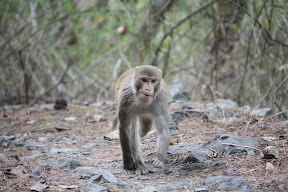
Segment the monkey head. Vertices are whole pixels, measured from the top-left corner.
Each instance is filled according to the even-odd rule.
[[[133,92],[135,95],[138,102],[146,105],[150,105],[155,99],[159,93],[161,85],[162,74],[161,70],[155,67],[146,65],[142,65],[144,66],[139,66],[135,68],[134,79],[134,85],[132,86],[133,90]]]

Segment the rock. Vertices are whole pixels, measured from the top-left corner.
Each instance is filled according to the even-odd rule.
[[[62,131],[66,131],[71,130],[71,128],[66,126],[60,125],[59,125],[55,127],[56,130],[60,132]]]
[[[66,148],[57,148],[59,149],[55,148],[51,148],[53,149],[50,149],[50,153],[64,153],[78,151],[78,149]]]
[[[262,123],[256,122],[258,123],[250,124],[248,127],[248,129],[254,131],[257,129],[264,130],[266,129],[266,123]]]
[[[72,159],[64,157],[65,158],[61,158],[56,161],[55,164],[57,167],[64,168],[75,169],[80,166],[81,166],[81,163]]]
[[[162,191],[166,191],[164,192],[173,190],[175,191],[181,189],[187,189],[191,188],[191,184],[187,183],[176,183],[178,184],[174,184],[163,187],[158,188],[157,190],[158,192]]]
[[[224,172],[225,173],[228,175],[239,174],[244,171],[246,171],[246,169],[244,168],[228,167]]]
[[[196,188],[195,187],[194,192],[209,192],[209,189],[205,188]]]
[[[179,100],[186,101],[190,101],[190,98],[188,94],[184,88],[184,85],[178,80],[173,80],[175,81],[171,81],[168,86],[168,91],[170,96],[174,101]]]
[[[5,154],[1,153],[0,154],[0,161],[1,163],[5,163],[9,161]]]
[[[108,188],[106,187],[101,186],[96,184],[90,183],[84,183],[77,185],[80,186],[78,187],[84,190],[82,191],[95,192],[99,192],[108,191]]]
[[[149,186],[144,188],[140,190],[138,191],[140,192],[157,192],[158,190],[153,186]]]
[[[49,188],[48,185],[40,183],[41,182],[38,182],[36,183],[32,186],[31,186],[30,190],[33,191],[43,191],[45,189]]]
[[[177,111],[175,112],[173,112],[169,115],[171,116],[171,120],[175,122],[181,121],[184,115],[183,112],[179,111],[181,112]]]
[[[253,109],[250,111],[250,115],[253,116],[266,117],[272,114],[272,108],[261,108],[257,109]]]
[[[234,176],[208,176],[204,182],[204,185],[207,186],[215,188],[215,186],[217,190],[230,191],[250,191],[248,188],[248,184],[245,178],[238,176],[232,177]]]
[[[168,153],[173,154],[177,154],[181,153],[190,152],[194,150],[200,146],[198,146],[193,144],[187,143],[181,143],[183,144],[171,145],[170,145],[168,149]]]
[[[94,114],[93,117],[93,119],[97,122],[105,121],[106,120],[104,116],[96,114]]]
[[[270,185],[273,184],[278,183],[278,178],[273,178],[273,179],[265,181],[265,183]]]
[[[205,110],[193,109],[183,109],[183,116],[188,117],[193,117],[202,118],[206,116],[205,112],[206,112]]]
[[[44,162],[44,163],[33,168],[32,169],[32,176],[40,176],[43,171],[44,173],[44,171],[52,168],[54,164],[52,161],[48,161]]]
[[[238,110],[240,111],[240,113],[246,114],[250,112],[251,110],[250,106],[244,106],[242,108],[241,106]]]
[[[209,114],[209,115],[216,118],[226,118],[235,117],[239,118],[239,116],[231,112],[221,108],[217,107],[210,107],[205,110],[210,113]]]
[[[66,121],[74,121],[78,118],[74,117],[67,117],[63,119]]]
[[[222,98],[214,100],[214,102],[218,107],[223,108],[238,108],[239,106],[237,103],[229,99],[223,99]]]
[[[78,178],[80,177],[84,179],[89,179],[89,181],[87,182],[91,183],[96,182],[102,179],[102,177],[104,181],[110,183],[117,183],[118,185],[119,181],[118,178],[116,178],[113,174],[108,171],[104,170],[97,170],[93,167],[79,167],[69,173],[70,175],[75,176]]]
[[[171,135],[175,135],[179,134],[179,132],[178,123],[176,122],[170,122],[169,126],[169,130]]]
[[[6,110],[14,109],[12,110],[16,109],[19,109],[24,108],[27,106],[23,104],[18,104],[20,105],[5,105],[2,107]]]
[[[209,156],[213,156],[213,151],[210,150],[210,149],[202,147],[199,147],[197,148],[191,152],[191,154],[184,159],[182,163],[188,163],[203,162],[208,158],[208,154]]]
[[[272,126],[287,126],[288,124],[288,120],[284,121],[283,121],[272,124]]]
[[[209,141],[205,143],[202,147],[209,149],[209,148],[213,149],[218,152],[218,156],[228,156],[232,154],[239,153],[244,151],[249,152],[247,151],[255,149],[257,148],[259,144],[257,138],[248,136],[240,136],[229,134],[225,134],[227,135],[222,135],[218,136],[212,140]]]
[[[95,176],[91,177],[88,181],[89,183],[98,182],[103,179],[105,181],[111,183],[119,183],[118,177],[117,179],[111,172],[104,170],[98,170],[94,172]]]
[[[76,176],[76,178],[88,179],[96,175],[95,173],[96,169],[93,167],[77,167],[77,168],[73,170],[68,174],[75,176]]]

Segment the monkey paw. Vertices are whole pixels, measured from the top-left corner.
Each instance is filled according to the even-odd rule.
[[[145,175],[143,174],[148,174],[149,172],[148,168],[144,165],[138,165],[137,169],[136,170],[136,174],[140,174]]]
[[[164,165],[164,163],[156,158],[154,158],[153,161],[152,165],[155,167],[163,167]]]

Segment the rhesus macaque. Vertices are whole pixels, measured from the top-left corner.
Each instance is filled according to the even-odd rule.
[[[167,93],[165,89],[165,83],[163,79],[161,70],[155,67],[147,65],[143,65],[130,69],[121,75],[116,85],[115,96],[115,100],[117,107],[116,115],[114,119],[113,126],[118,126],[123,159],[124,171],[126,173],[134,172],[136,169],[136,174],[146,174],[150,172],[144,163],[141,152],[141,143],[140,136],[142,137],[146,135],[152,127],[153,121],[155,121],[157,132],[157,153],[153,160],[152,164],[156,167],[162,167],[166,161],[168,147],[170,142],[169,121],[169,116],[167,100]]]

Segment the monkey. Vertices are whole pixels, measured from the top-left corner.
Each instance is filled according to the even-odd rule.
[[[141,142],[140,138],[146,135],[152,127],[153,122],[155,122],[157,133],[157,150],[156,155],[153,159],[152,165],[155,167],[163,167],[166,162],[167,153],[170,142],[169,120],[168,103],[167,99],[168,95],[165,87],[165,83],[163,79],[161,70],[156,67],[148,65],[142,65],[130,69],[121,75],[116,85],[115,92],[116,113],[113,120],[113,126],[118,127],[119,133],[120,143],[122,151],[123,168],[125,173],[147,174],[149,171],[143,160],[141,152]]]

